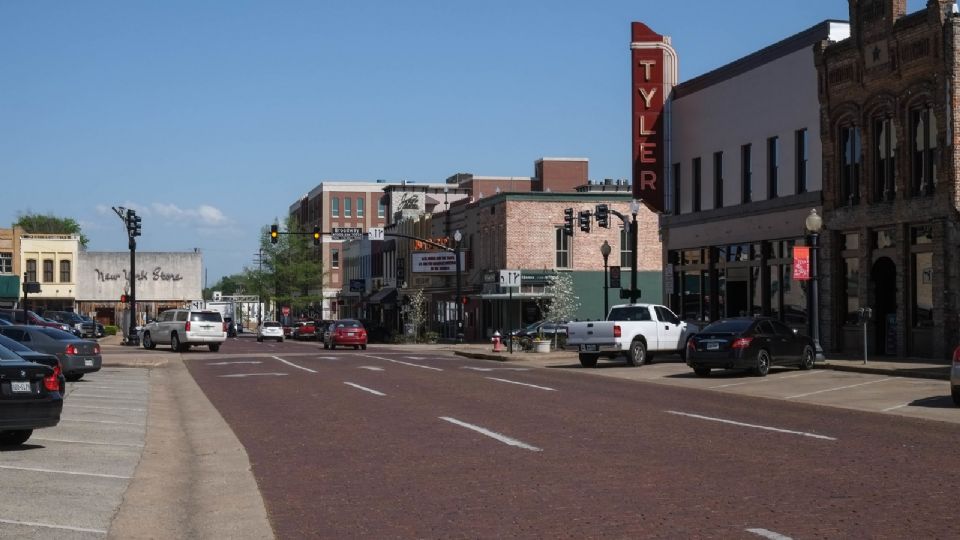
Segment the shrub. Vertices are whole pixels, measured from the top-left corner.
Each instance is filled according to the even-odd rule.
[[[118,331],[118,327],[116,326],[111,325],[108,325],[104,326],[104,333],[109,336],[111,336],[116,335]]]

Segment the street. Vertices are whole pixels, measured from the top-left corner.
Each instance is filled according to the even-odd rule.
[[[686,537],[749,538],[768,533],[792,537],[956,537],[960,529],[947,513],[959,476],[943,460],[955,453],[958,425],[800,403],[803,394],[827,396],[798,382],[794,400],[772,399],[717,391],[585,375],[585,370],[544,369],[373,346],[366,351],[325,351],[315,343],[260,344],[244,339],[228,341],[219,355],[197,350],[182,355],[192,375],[245,447],[277,537]],[[734,385],[758,380],[712,378],[695,382]],[[783,371],[765,379],[771,387],[799,372]],[[814,372],[810,379],[849,378],[852,374]],[[860,383],[838,384],[828,381],[822,390]]]

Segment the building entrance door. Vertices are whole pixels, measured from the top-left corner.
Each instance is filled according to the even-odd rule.
[[[749,268],[744,267],[738,268],[728,268],[726,274],[726,293],[725,306],[726,312],[720,315],[729,317],[744,316],[749,316],[751,312],[749,306],[750,306],[749,279]]]
[[[892,355],[897,354],[897,292],[896,279],[897,271],[895,263],[889,257],[881,257],[874,264],[871,270],[871,278],[874,295],[873,324],[875,341],[874,348],[877,354]]]

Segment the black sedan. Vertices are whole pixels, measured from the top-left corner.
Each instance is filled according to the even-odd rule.
[[[19,445],[27,441],[35,429],[54,426],[59,423],[63,404],[60,381],[54,370],[45,365],[27,361],[5,347],[0,346],[0,446]]]
[[[12,339],[0,334],[0,346],[7,348],[25,360],[45,365],[53,369],[60,383],[60,392],[65,395],[65,380],[59,359],[54,355],[39,352],[35,351]]]
[[[84,374],[100,370],[102,360],[100,347],[97,342],[78,338],[70,333],[48,327],[16,325],[18,326],[0,326],[0,335],[4,335],[18,342],[35,351],[54,355],[59,359],[66,381],[76,381],[82,378]]]
[[[813,368],[815,356],[812,338],[798,333],[780,321],[772,318],[743,318],[723,319],[710,324],[694,335],[687,342],[686,361],[698,376],[709,376],[711,369],[747,369],[759,376],[765,376],[773,365],[797,366],[804,370]]]

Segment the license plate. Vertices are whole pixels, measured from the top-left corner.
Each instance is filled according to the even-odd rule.
[[[94,364],[94,360],[90,358],[85,358],[84,361],[84,365],[87,367],[92,367]]]
[[[582,350],[585,351],[597,351],[597,345],[595,344],[584,344],[586,345],[582,345]]]
[[[355,336],[355,333],[351,332],[349,332],[348,331],[347,336],[351,337]]]
[[[27,393],[31,392],[31,385],[29,381],[11,381],[11,388],[13,392],[19,392],[23,393],[23,392]]]
[[[719,348],[719,343],[711,342],[712,343],[707,343],[707,350],[718,350]]]

